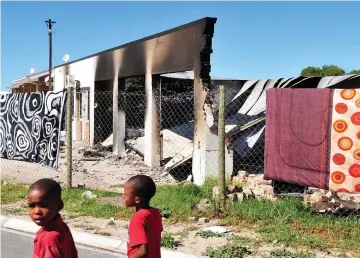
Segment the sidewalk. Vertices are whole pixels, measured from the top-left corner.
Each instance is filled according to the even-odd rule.
[[[115,252],[121,254],[126,254],[127,244],[126,240],[107,237],[87,233],[83,232],[79,232],[71,229],[73,237],[75,242],[82,245],[105,250]],[[39,230],[38,226],[32,222],[27,221],[20,219],[9,217],[4,216],[0,216],[1,228],[5,228],[13,230],[27,233],[34,234]],[[183,253],[162,248],[161,253],[163,258],[196,258],[196,256]]]

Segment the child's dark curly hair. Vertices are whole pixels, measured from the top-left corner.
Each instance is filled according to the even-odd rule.
[[[148,201],[149,202],[154,196],[156,192],[156,186],[154,182],[151,177],[144,175],[138,175],[131,177],[127,182],[132,185],[133,189],[137,195],[139,195],[144,201]]]
[[[44,191],[45,195],[48,196],[54,197],[59,203],[59,210],[61,210],[64,206],[63,202],[61,198],[61,194],[62,190],[60,184],[54,180],[52,179],[47,178],[43,178],[33,183],[30,187],[28,192],[32,191],[33,190],[37,190]]]

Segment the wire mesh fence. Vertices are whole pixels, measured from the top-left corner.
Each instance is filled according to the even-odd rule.
[[[225,139],[226,213],[219,212],[219,203],[220,195],[218,178],[219,164],[218,140],[219,118],[219,91],[217,86],[210,88],[204,101],[194,97],[191,81],[175,86],[162,80],[162,88],[155,88],[152,101],[155,108],[155,115],[147,114],[147,106],[150,102],[142,87],[118,93],[118,117],[122,133],[120,143],[124,145],[123,153],[113,154],[114,109],[112,91],[95,91],[94,96],[94,104],[90,103],[91,92],[84,90],[74,93],[72,124],[73,187],[92,189],[99,188],[114,192],[122,192],[124,184],[129,177],[140,174],[151,176],[157,185],[158,192],[152,203],[171,219],[183,221],[193,220],[202,217],[223,218],[226,225],[247,227],[261,234],[261,242],[279,243],[294,247],[305,246],[313,250],[320,249],[328,252],[335,248],[359,254],[360,219],[359,221],[360,194],[338,193],[289,183],[264,180],[266,98],[261,91],[253,90],[249,94],[246,90],[226,89],[225,124]],[[60,140],[59,167],[54,169],[37,164],[4,159],[0,160],[2,179],[9,182],[30,184],[40,178],[49,177],[66,184],[66,132],[62,131]],[[201,106],[201,110],[194,109]]]
[[[144,174],[151,176],[158,185],[177,184],[181,182],[193,182],[203,184],[206,178],[218,177],[218,108],[219,92],[216,86],[209,90],[206,104],[200,103],[204,108],[198,114],[194,108],[199,100],[195,99],[192,89],[187,85],[176,85],[183,90],[175,90],[164,83],[163,88],[155,88],[152,100],[156,108],[154,117],[146,113],[148,102],[145,92],[141,90],[120,92],[118,99],[119,114],[122,118],[121,128],[124,132],[122,143],[125,147],[125,152],[118,155],[113,155],[113,91],[94,92],[94,105],[90,105],[90,92],[86,90],[75,92],[72,126],[73,148],[73,186],[82,185],[92,187],[119,190],[121,186],[131,175]],[[360,197],[356,194],[333,193],[326,191],[288,183],[263,180],[264,166],[265,134],[265,119],[266,99],[261,90],[250,93],[228,90],[226,96],[225,121],[226,140],[225,163],[225,171],[227,178],[227,193],[229,202],[239,202],[249,199],[266,199],[274,201],[287,196],[304,198],[304,204],[312,206],[315,212],[337,214],[358,214],[360,207]],[[2,176],[14,181],[19,180],[28,183],[42,177],[52,177],[66,183],[66,172],[65,134],[63,130],[60,145],[59,166],[57,170],[30,163],[1,159]],[[152,151],[159,153],[159,159],[152,167],[145,162],[148,151],[147,144],[154,146]],[[147,136],[145,132],[147,120],[151,135]],[[216,196],[216,190],[213,191],[211,198]]]
[[[154,88],[152,99],[148,99],[144,90],[144,80],[140,80],[140,86],[127,87],[118,94],[118,124],[121,131],[120,143],[123,147],[120,154],[114,154],[114,97],[112,91],[97,91],[93,93],[85,89],[74,92],[73,98],[72,127],[72,162],[73,187],[92,189],[99,188],[112,192],[107,197],[112,198],[115,192],[122,192],[126,180],[132,176],[140,174],[151,176],[157,185],[157,193],[151,203],[162,210],[163,216],[173,221],[189,221],[207,222],[206,218],[222,218],[224,225],[247,227],[251,234],[260,234],[258,246],[268,243],[272,246],[282,244],[296,248],[300,246],[313,250],[322,250],[329,254],[336,250],[353,253],[355,258],[360,255],[359,243],[360,239],[360,194],[340,193],[289,183],[264,180],[266,116],[266,97],[261,89],[231,88],[226,89],[224,118],[225,122],[225,138],[226,212],[221,212],[219,202],[220,196],[218,176],[219,166],[218,136],[219,132],[219,91],[217,85],[212,85],[204,98],[194,96],[192,80],[178,82],[161,80],[161,85]],[[0,158],[1,179],[11,183],[23,183],[30,184],[41,178],[48,177],[65,184],[67,180],[66,175],[66,127],[62,125],[63,130],[60,138],[59,167],[55,169],[37,164]],[[116,199],[116,209],[102,206],[98,209],[110,210],[120,209],[120,200]],[[147,113],[148,105],[153,103],[153,114]],[[283,252],[278,257],[297,257]],[[125,218],[120,215],[110,213],[108,217]],[[89,203],[81,201],[80,206]]]

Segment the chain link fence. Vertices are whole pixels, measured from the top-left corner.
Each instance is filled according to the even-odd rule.
[[[164,80],[153,92],[153,99],[156,109],[155,116],[146,115],[147,100],[143,85],[139,87],[127,87],[118,96],[119,117],[125,151],[118,155],[113,155],[113,91],[96,91],[94,95],[94,105],[90,105],[90,93],[87,89],[74,93],[72,128],[73,187],[92,189],[99,188],[114,192],[122,192],[124,184],[129,177],[140,174],[150,175],[158,186],[159,195],[155,196],[153,204],[171,217],[184,220],[206,216],[225,219],[224,224],[250,228],[261,234],[262,244],[269,242],[271,245],[284,244],[292,247],[305,246],[312,250],[319,249],[327,251],[337,247],[359,254],[360,219],[359,218],[360,194],[338,193],[287,183],[264,180],[265,120],[266,97],[255,90],[250,93],[229,87],[226,91],[225,124],[225,135],[226,213],[222,213],[219,209],[220,189],[218,179],[219,164],[218,155],[219,93],[218,86],[212,85],[207,93],[206,102],[194,98],[192,80],[177,82]],[[2,181],[30,184],[40,178],[49,177],[66,184],[66,134],[63,130],[61,137],[58,170],[32,163],[1,159]],[[146,134],[147,116],[154,120],[150,139]],[[159,158],[153,167],[145,163],[149,154]],[[153,147],[151,151],[146,145],[151,143]],[[200,182],[200,187],[193,185]],[[198,111],[193,107],[201,107]]]
[[[73,132],[73,186],[83,185],[87,187],[112,189],[121,191],[122,185],[131,175],[144,174],[151,176],[158,185],[176,184],[201,180],[205,177],[217,177],[218,169],[218,155],[217,148],[219,91],[215,84],[209,91],[205,106],[194,99],[192,80],[173,83],[162,80],[160,86],[154,89],[153,100],[156,105],[156,113],[152,136],[159,143],[153,151],[158,152],[160,157],[159,166],[150,167],[145,164],[147,138],[145,132],[147,99],[143,88],[131,88],[119,93],[118,104],[125,128],[124,142],[125,152],[119,155],[112,154],[113,113],[113,91],[95,91],[94,96],[94,106],[90,106],[90,92],[86,90],[74,93]],[[252,91],[251,95],[246,93],[239,94],[239,90],[229,89],[226,94],[225,123],[226,140],[225,167],[227,178],[227,193],[229,202],[240,202],[247,199],[264,199],[275,201],[285,197],[304,198],[304,206],[311,206],[314,212],[356,216],[360,213],[360,197],[356,194],[332,193],[327,191],[286,183],[267,181],[263,179],[264,167],[265,133],[265,117],[266,99],[262,92]],[[30,183],[41,177],[51,177],[66,183],[65,132],[62,132],[59,159],[59,166],[57,170],[30,163],[1,159],[1,174],[8,180]],[[91,115],[93,111],[93,134],[91,134]],[[202,110],[194,110],[194,106],[204,106]],[[210,198],[217,196],[215,189]]]

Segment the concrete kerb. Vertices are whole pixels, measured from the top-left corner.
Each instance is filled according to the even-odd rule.
[[[71,229],[73,237],[75,242],[82,245],[96,248],[110,251],[123,254],[126,254],[127,244],[125,240],[101,236],[83,232],[81,232]],[[4,216],[0,216],[1,228],[5,228],[17,231],[29,233],[34,235],[40,228],[32,222],[27,221],[20,219],[9,217]],[[196,258],[196,256],[182,253],[177,251],[170,250],[162,248],[161,252],[163,258]]]

